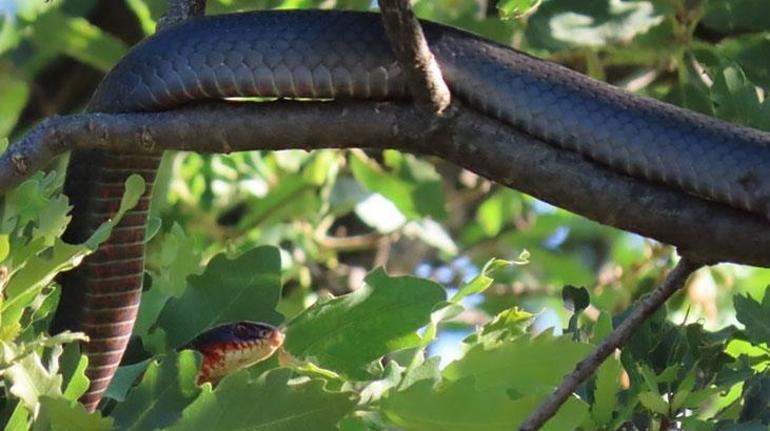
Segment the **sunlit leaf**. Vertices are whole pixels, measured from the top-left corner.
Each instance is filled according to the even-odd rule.
[[[39,416],[35,423],[34,430],[73,431],[107,431],[113,429],[113,422],[111,418],[103,418],[99,412],[92,413],[88,413],[83,405],[75,401],[66,400],[61,398],[42,397],[40,403],[41,407]]]
[[[445,298],[444,289],[432,282],[412,277],[390,277],[381,268],[370,273],[365,280],[365,285],[350,294],[310,307],[287,325],[285,349],[296,357],[309,359],[321,366],[349,375],[365,377],[362,367],[386,353],[420,345],[421,340],[415,331],[430,321],[430,314],[435,305]]]
[[[562,337],[557,338],[545,334],[534,339],[524,336],[492,348],[477,344],[460,359],[453,362],[445,368],[443,375],[448,380],[453,381],[474,375],[478,388],[505,386],[523,394],[533,391],[549,390],[557,385],[566,374],[574,368],[575,364],[587,355],[593,349],[589,344],[578,343]]]
[[[205,386],[200,396],[184,411],[181,419],[169,429],[174,431],[214,429],[221,430],[235,430],[246,429],[280,431],[309,430],[336,430],[336,423],[354,407],[356,402],[354,394],[348,393],[331,392],[324,389],[323,381],[316,380],[295,384],[289,384],[291,372],[285,369],[278,369],[262,376],[256,381],[249,381],[247,372],[241,372],[231,376],[222,381],[213,392]]]
[[[396,424],[409,430],[432,431],[508,431],[514,429],[527,417],[547,394],[532,395],[532,390],[528,395],[514,399],[501,387],[480,388],[471,376],[434,389],[430,381],[419,382],[400,392],[392,394],[382,402],[384,413]],[[587,408],[584,403],[573,397],[569,399],[543,429],[551,431],[574,430],[576,423],[580,423],[587,414]]]

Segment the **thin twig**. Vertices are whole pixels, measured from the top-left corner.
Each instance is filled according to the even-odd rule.
[[[449,107],[451,99],[449,90],[443,78],[439,67],[434,57],[430,51],[421,26],[411,8],[409,0],[378,0],[385,29],[396,57],[406,77],[407,83],[416,103],[421,106],[429,109],[432,113],[441,114]]]
[[[573,372],[566,376],[560,385],[525,421],[520,427],[519,431],[533,431],[538,429],[550,419],[585,380],[592,376],[605,359],[630,339],[634,332],[670,298],[676,292],[683,288],[688,277],[703,265],[683,257],[661,284],[648,296],[643,299],[620,325],[587,357],[578,364]]]

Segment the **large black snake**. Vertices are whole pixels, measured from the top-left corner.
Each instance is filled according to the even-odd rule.
[[[635,96],[552,63],[539,60],[456,29],[425,22],[425,35],[454,96],[470,107],[550,144],[578,153],[617,172],[654,182],[770,218],[770,183],[763,171],[770,165],[770,134],[730,124],[648,98]],[[168,29],[136,46],[104,79],[87,107],[90,112],[126,112],[167,110],[195,100],[261,96],[294,98],[391,100],[408,98],[404,81],[377,14],[335,11],[285,11],[238,14],[196,19]],[[88,374],[93,383],[83,402],[94,409],[118,365],[131,332],[141,293],[148,192],[134,211],[128,214],[109,240],[76,271],[61,280],[67,290],[59,313],[61,326],[79,325],[92,339],[84,349],[90,360]],[[126,176],[140,172],[151,185],[159,157],[88,151],[73,154],[65,188],[74,205],[73,221],[65,239],[80,242],[117,209]]]

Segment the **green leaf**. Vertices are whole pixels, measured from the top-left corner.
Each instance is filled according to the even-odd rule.
[[[115,37],[110,35],[81,17],[69,17],[58,12],[50,12],[42,16],[35,27],[36,31],[33,38],[39,48],[50,55],[62,53],[105,72],[109,70],[127,51],[125,44]]]
[[[441,373],[440,366],[441,358],[438,356],[432,356],[417,366],[408,370],[404,375],[402,380],[399,386],[399,390],[403,390],[418,382],[427,380],[435,384],[441,380]]]
[[[153,281],[152,289],[158,289],[170,296],[181,296],[186,286],[186,280],[191,274],[201,274],[201,258],[200,253],[195,246],[194,240],[187,236],[183,229],[178,223],[174,223],[169,232],[164,235],[150,245],[147,255],[148,266],[152,268]]]
[[[357,180],[369,190],[382,195],[394,203],[398,209],[411,219],[416,219],[427,216],[440,220],[446,218],[444,191],[440,177],[431,165],[422,162],[410,155],[406,155],[390,150],[386,155],[386,162],[395,172],[384,172],[376,163],[367,159],[361,152],[353,152],[350,161],[350,167]]]
[[[651,392],[643,392],[638,394],[638,398],[644,407],[653,412],[662,415],[668,415],[669,407],[666,401],[662,398],[660,394],[655,393]]]
[[[3,96],[0,99],[0,137],[8,136],[15,126],[19,116],[26,105],[30,92],[27,83],[19,79],[15,79],[8,73],[0,75],[0,92]]]
[[[42,208],[39,214],[39,222],[35,235],[45,238],[45,243],[49,245],[54,243],[56,238],[60,237],[71,220],[69,213],[71,209],[67,196],[61,195],[49,200],[46,206]]]
[[[433,282],[413,277],[390,277],[380,268],[365,277],[365,285],[351,294],[312,306],[289,323],[287,327],[285,349],[298,358],[313,360],[322,367],[354,376],[366,377],[366,373],[362,370],[365,365],[387,353],[420,345],[421,339],[415,332],[430,321],[430,315],[435,305],[445,299],[445,290]]]
[[[697,369],[693,368],[687,373],[685,377],[679,385],[675,394],[671,401],[671,405],[672,411],[676,412],[685,405],[695,386],[696,380],[696,373]]]
[[[620,363],[616,358],[611,357],[602,364],[597,372],[596,383],[596,387],[594,393],[594,402],[591,407],[591,415],[594,421],[599,425],[609,425],[613,418],[613,412],[618,403],[617,395],[621,388],[620,380],[621,374],[621,368]]]
[[[14,409],[4,428],[4,431],[28,431],[29,427],[29,418],[30,414],[28,410],[25,408],[23,403],[19,402]]]
[[[81,355],[76,368],[73,373],[64,391],[63,395],[66,400],[77,401],[87,390],[90,383],[85,374],[85,370],[88,364],[88,359],[85,355]]]
[[[535,317],[535,315],[514,306],[497,314],[492,321],[484,326],[478,336],[478,341],[483,344],[490,342],[494,344],[507,339],[518,337],[526,333],[526,328],[531,324]]]
[[[500,11],[503,17],[509,17],[520,18],[533,12],[536,7],[540,4],[542,0],[499,0],[497,3],[497,7]]]
[[[497,191],[483,202],[479,207],[476,214],[476,219],[487,237],[493,237],[499,234],[505,224],[509,223],[521,215],[523,208],[523,202],[520,194],[512,190],[503,188]]]
[[[158,320],[158,324],[167,334],[167,345],[172,348],[181,346],[205,330],[220,324],[243,320],[261,321],[275,325],[281,323],[283,317],[275,311],[281,292],[280,269],[280,256],[277,248],[270,246],[263,246],[252,249],[232,260],[228,259],[223,255],[217,255],[210,262],[201,276],[194,275],[189,278],[189,286],[181,297],[170,299],[166,304]]]
[[[181,419],[169,429],[174,431],[191,430],[248,430],[282,431],[309,430],[319,431],[336,430],[336,423],[354,408],[356,401],[352,394],[326,391],[322,380],[312,380],[304,383],[290,384],[291,371],[286,369],[277,369],[263,374],[256,382],[248,381],[249,374],[244,371],[228,376],[212,391],[206,385],[199,397],[184,411]]]
[[[735,295],[733,299],[737,320],[743,324],[750,341],[755,345],[759,345],[765,343],[770,343],[770,321],[767,316],[770,315],[770,295],[767,288],[762,303],[760,303],[748,296]]]
[[[750,80],[766,88],[770,85],[770,71],[766,64],[762,59],[770,55],[770,38],[767,33],[762,33],[758,34],[750,34],[743,36],[727,38],[718,45],[715,52],[720,56],[728,58],[737,62],[746,73]]]
[[[143,375],[143,374],[152,361],[151,358],[137,363],[119,367],[114,376],[109,386],[105,392],[104,396],[115,400],[121,402],[125,400],[128,393],[133,388],[139,377]]]
[[[467,352],[463,358],[455,361],[445,368],[444,373],[445,379],[453,381],[474,375],[480,389],[501,385],[515,390],[522,394],[534,391],[548,391],[561,382],[563,376],[574,369],[575,364],[587,355],[592,349],[591,345],[575,342],[563,337],[552,337],[546,333],[534,339],[523,336],[513,341],[490,348],[482,345],[477,345]]]
[[[147,3],[143,0],[126,0],[126,3],[136,16],[140,23],[143,31],[146,35],[150,35],[155,32],[156,24],[155,20],[152,17],[152,13]]]
[[[113,422],[111,418],[103,418],[99,412],[93,413],[88,413],[83,405],[77,402],[59,398],[42,397],[40,401],[40,411],[39,416],[32,430],[71,431],[107,431],[113,429]]]
[[[468,282],[463,284],[458,290],[456,294],[449,300],[458,304],[464,298],[472,294],[480,293],[487,289],[494,281],[493,275],[497,271],[511,265],[523,265],[527,263],[528,253],[525,251],[520,254],[518,259],[514,261],[508,261],[494,258],[488,261],[484,266],[480,274]]]
[[[6,234],[0,234],[0,262],[6,259],[8,256],[10,252],[10,247],[9,236]]]
[[[128,430],[137,430],[156,429],[166,427],[172,424],[181,416],[182,410],[194,400],[200,391],[196,384],[199,365],[195,352],[189,351],[183,351],[179,353],[172,353],[162,358],[159,365],[157,361],[150,362],[140,384],[131,391],[125,401],[118,404],[112,413],[117,427]]]
[[[608,336],[612,333],[613,327],[612,318],[609,313],[605,312],[601,312],[597,320],[595,327],[593,341],[598,344]]]
[[[44,367],[38,354],[34,353],[27,355],[21,359],[16,361],[5,371],[4,375],[11,384],[10,391],[13,395],[21,400],[28,409],[34,411],[38,403],[39,398],[43,396],[61,397],[61,390],[62,376],[50,372]]]
[[[761,107],[761,101],[757,94],[755,85],[749,81],[742,69],[736,63],[729,63],[710,71],[714,82],[711,92],[716,108],[716,113],[720,118],[750,126],[756,126],[765,121]]]
[[[552,0],[543,3],[529,20],[526,32],[527,38],[534,46],[550,49],[560,49],[576,47],[602,47],[609,44],[626,42],[635,36],[646,32],[663,21],[663,17],[657,12],[650,1],[632,1],[610,0],[579,2],[568,0]]]
[[[423,431],[509,431],[515,429],[536,407],[545,398],[546,394],[529,395],[512,400],[504,389],[492,387],[480,388],[471,376],[460,380],[448,383],[435,390],[431,381],[421,381],[400,392],[393,393],[381,402],[385,416],[397,425],[408,430]],[[575,425],[582,422],[587,415],[586,404],[572,396],[559,410],[557,414],[541,429],[548,431],[575,430]],[[510,367],[509,371],[516,370]]]
[[[707,11],[702,21],[707,26],[727,34],[741,33],[747,31],[765,31],[770,30],[770,24],[766,18],[770,12],[770,4],[764,0],[711,0],[706,3],[707,7]]]
[[[394,361],[390,361],[386,366],[382,378],[369,382],[360,392],[360,404],[369,404],[378,400],[388,391],[396,387],[401,382],[405,370]]]
[[[53,246],[44,254],[30,256],[23,264],[23,267],[11,277],[6,287],[7,299],[0,308],[2,315],[2,327],[7,327],[18,323],[24,310],[53,279],[60,272],[71,269],[79,264],[85,256],[94,251],[100,244],[108,239],[114,226],[118,224],[127,211],[134,207],[145,190],[145,183],[142,177],[134,174],[126,180],[126,190],[122,198],[119,210],[114,217],[101,225],[84,244],[74,245],[68,244],[56,238]],[[43,245],[44,241],[41,237],[29,243]],[[28,180],[26,184],[37,189],[34,182]]]

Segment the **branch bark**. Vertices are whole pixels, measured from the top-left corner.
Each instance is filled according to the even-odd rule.
[[[441,128],[432,128],[433,116],[408,103],[337,102],[209,103],[161,113],[87,114],[50,118],[35,128],[0,157],[0,195],[48,163],[54,155],[74,149],[96,148],[135,153],[149,153],[172,149],[212,153],[252,150],[343,148],[390,148],[442,157],[495,181],[597,221],[677,246],[682,254],[704,263],[729,262],[770,267],[770,233],[764,220],[751,214],[614,172],[593,163],[574,153],[556,148],[457,104],[452,107],[458,113]]]
[[[195,16],[203,16],[205,12],[206,0],[168,0],[168,5],[167,12],[158,20],[156,32],[189,19]]]
[[[564,378],[560,385],[524,422],[520,427],[519,431],[533,431],[539,429],[552,417],[582,383],[592,375],[610,354],[620,347],[626,344],[636,330],[668,300],[671,296],[682,288],[690,275],[702,266],[683,257],[661,285],[639,303],[625,320],[587,357],[576,365],[575,370]]]
[[[451,98],[450,92],[443,78],[438,64],[430,51],[421,26],[410,6],[409,0],[379,0],[383,23],[395,56],[405,75],[410,91],[417,104],[436,114],[442,114],[450,105]]]

